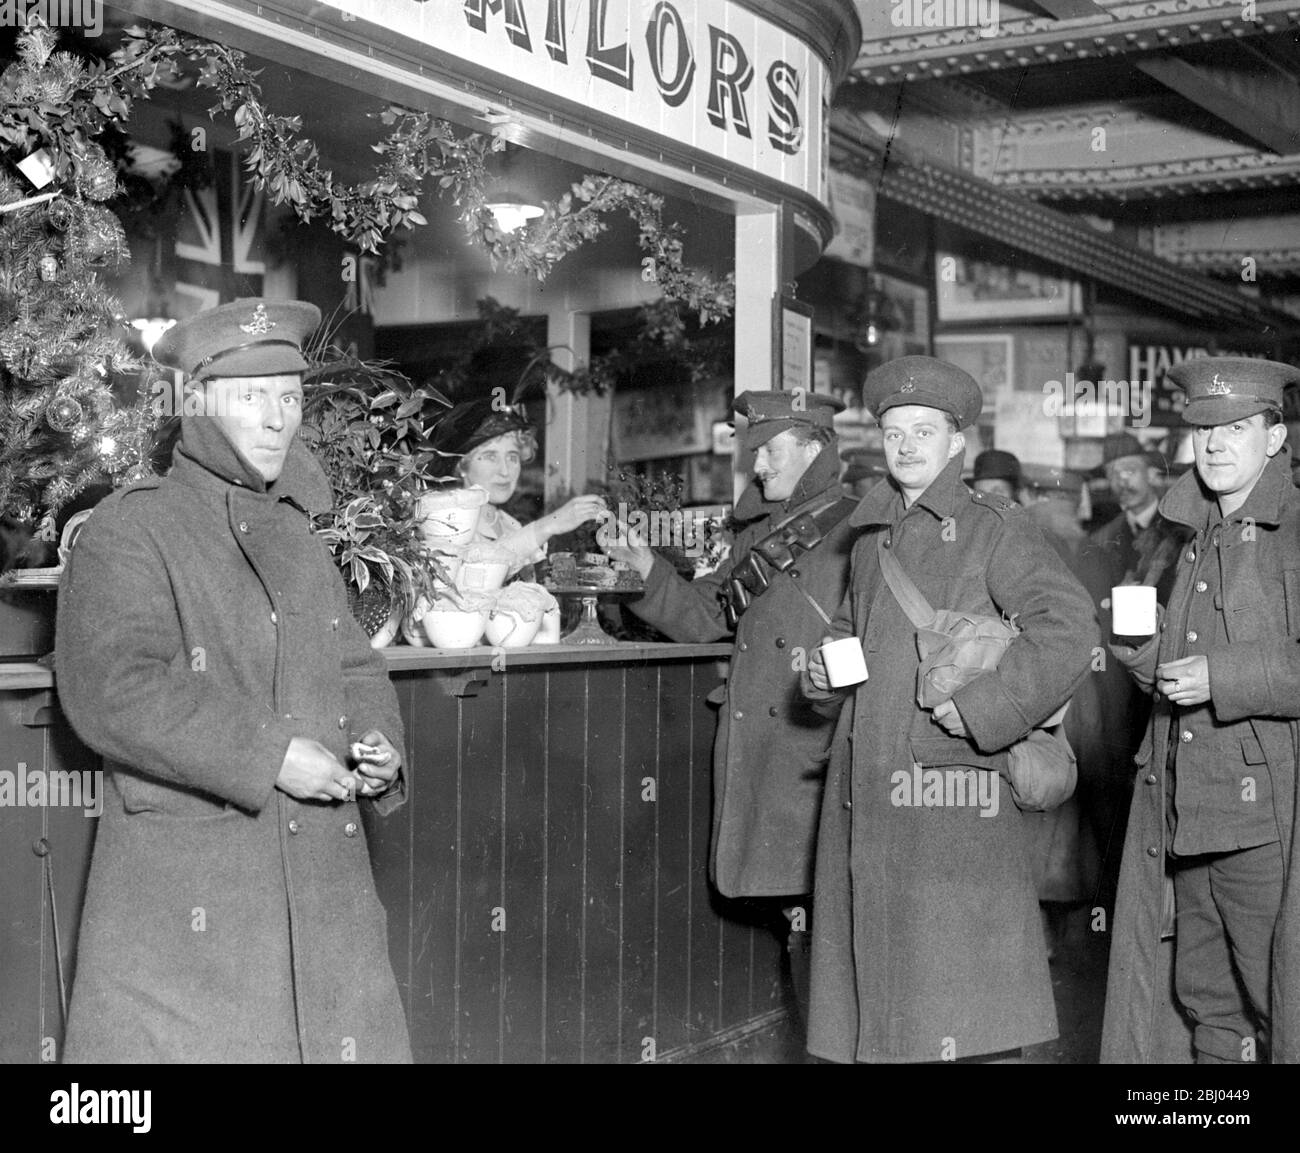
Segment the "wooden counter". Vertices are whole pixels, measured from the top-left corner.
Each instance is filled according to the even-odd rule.
[[[716,713],[704,697],[721,682],[728,645],[622,645],[455,651],[385,649],[406,724],[411,758],[408,804],[384,820],[366,814],[377,886],[388,913],[391,960],[404,998],[418,1062],[641,1062],[691,1059],[781,1026],[786,1013],[780,944],[769,926],[773,907],[721,901],[707,883],[711,793],[710,760]],[[70,978],[94,823],[75,809],[0,808],[0,925],[0,1061],[35,1061],[62,1036],[50,896],[52,879],[65,972]],[[52,769],[98,767],[57,710],[48,669],[0,667],[0,742],[8,769],[17,761]],[[43,859],[34,850],[41,837],[53,850]]]

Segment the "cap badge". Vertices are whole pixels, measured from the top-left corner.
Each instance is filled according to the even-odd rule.
[[[900,388],[900,392],[905,393],[911,393],[915,391],[916,385],[913,377],[909,375],[905,383]]]
[[[258,303],[251,320],[248,324],[242,324],[238,326],[242,332],[253,335],[265,334],[278,325],[270,320],[266,313],[264,304]]]
[[[1229,383],[1223,380],[1217,372],[1213,377],[1206,390],[1208,395],[1222,396],[1231,394],[1231,387]]]

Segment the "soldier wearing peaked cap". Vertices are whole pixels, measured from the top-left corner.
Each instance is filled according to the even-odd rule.
[[[754,453],[754,480],[738,499],[733,516],[737,529],[730,556],[716,572],[688,583],[643,544],[607,547],[612,556],[632,562],[646,578],[646,592],[630,608],[677,642],[705,642],[735,637],[730,679],[717,696],[720,709],[714,752],[714,803],[711,860],[712,879],[724,897],[778,897],[787,908],[809,909],[815,833],[832,725],[804,702],[799,692],[799,663],[820,637],[846,588],[849,534],[846,519],[854,504],[841,488],[832,416],[844,406],[835,398],[812,393],[747,391],[735,399],[741,446]],[[798,976],[806,933],[791,940],[792,963]]]
[[[230,1062],[409,1061],[409,1042],[371,872],[359,802],[383,814],[404,802],[402,724],[386,667],[348,611],[344,586],[322,541],[309,531],[311,514],[328,510],[333,497],[323,472],[296,436],[302,410],[303,342],[320,318],[311,304],[253,299],[234,302],[177,324],[155,347],[156,358],[184,372],[201,414],[185,415],[169,473],[117,491],[100,503],[80,534],[62,580],[56,621],[60,702],[85,744],[102,754],[112,782],[98,830],[84,907],[64,1057],[73,1062]]]
[[[904,357],[871,372],[863,396],[881,423],[890,478],[867,493],[848,520],[854,535],[850,586],[829,631],[836,637],[859,638],[869,677],[853,689],[831,688],[819,652],[810,663],[803,690],[819,709],[838,717],[818,834],[809,1051],[838,1062],[925,1062],[992,1058],[1057,1035],[1054,1004],[1028,851],[1028,829],[998,774],[1006,768],[1006,749],[1061,708],[1087,671],[1096,635],[1091,600],[1019,508],[999,497],[971,492],[961,480],[965,428],[976,420],[982,403],[978,384],[958,367],[927,357]],[[890,556],[934,609],[1014,617],[1023,631],[992,670],[983,673],[933,708],[918,704],[918,630],[885,578]],[[941,781],[938,792],[920,785],[926,774]],[[962,781],[961,791],[942,785],[946,773]],[[961,979],[952,978],[955,957],[960,957]]]
[[[1294,875],[1297,749],[1300,745],[1300,494],[1292,484],[1282,404],[1284,387],[1300,380],[1300,369],[1251,358],[1214,357],[1183,362],[1169,376],[1187,395],[1182,418],[1192,426],[1196,468],[1179,479],[1161,501],[1160,513],[1188,533],[1159,629],[1145,644],[1113,647],[1141,689],[1154,694],[1150,723],[1138,759],[1111,954],[1102,1056],[1105,1061],[1300,1062],[1300,888]],[[1172,959],[1175,998],[1191,1024],[1191,1043],[1169,1008],[1169,970]]]

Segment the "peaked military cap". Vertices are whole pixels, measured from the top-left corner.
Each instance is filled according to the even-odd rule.
[[[1300,369],[1277,362],[1246,357],[1207,357],[1184,361],[1169,370],[1167,378],[1186,393],[1186,405],[1181,416],[1185,422],[1195,425],[1217,425],[1248,417],[1267,410],[1283,411],[1283,392],[1287,385],[1300,380]]]
[[[198,381],[220,377],[266,376],[299,373],[310,367],[301,350],[307,338],[320,323],[321,313],[315,305],[300,301],[276,301],[257,298],[242,298],[183,320],[164,333],[153,348],[153,358],[161,364],[181,370],[190,380]]]
[[[990,449],[978,454],[974,462],[973,481],[996,479],[1007,480],[1016,486],[1020,483],[1022,469],[1020,461],[1014,454],[1002,450]]]
[[[979,385],[967,372],[947,362],[929,356],[905,356],[885,363],[869,373],[864,384],[863,392],[865,404],[877,419],[890,408],[902,405],[920,405],[941,410],[953,416],[960,430],[975,424],[982,408],[983,400]]]
[[[799,425],[825,428],[833,431],[833,416],[845,407],[844,402],[832,395],[800,389],[788,390],[749,390],[736,397],[732,404],[733,410],[748,421],[743,436],[743,446],[752,452],[781,432]]]

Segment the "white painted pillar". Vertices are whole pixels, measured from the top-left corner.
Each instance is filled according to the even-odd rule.
[[[554,385],[548,385],[545,464],[545,502],[548,509],[585,490],[593,468],[603,474],[603,452],[595,463],[591,459],[590,435],[593,416],[591,398],[564,391]],[[547,343],[551,348],[551,360],[569,372],[588,363],[590,356],[590,314],[557,309],[548,314]]]
[[[781,208],[773,207],[770,211],[736,216],[735,229],[735,273],[736,289],[734,373],[734,395],[750,390],[768,390],[779,387],[779,377],[773,361],[774,335],[774,302],[782,283],[783,252],[784,240]],[[733,496],[738,497],[748,481],[753,458],[738,450],[733,460]]]

